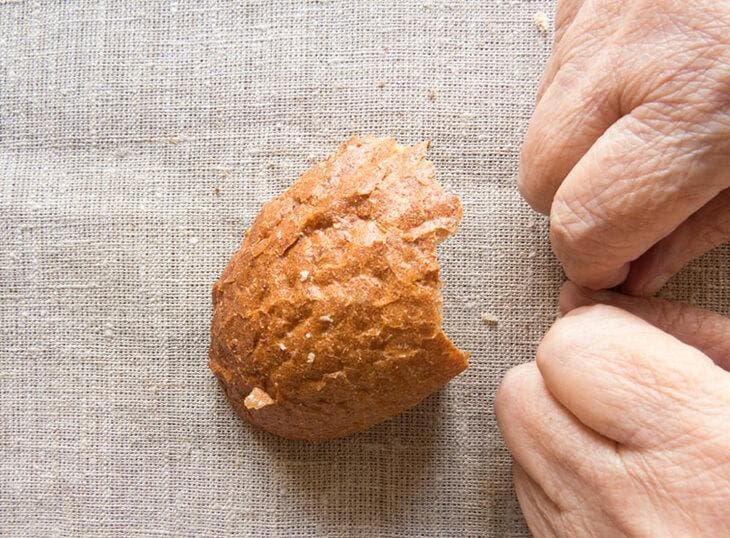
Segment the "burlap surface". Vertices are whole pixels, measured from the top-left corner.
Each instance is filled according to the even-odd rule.
[[[553,318],[561,272],[548,249],[545,224],[519,198],[514,181],[519,147],[550,41],[532,21],[537,12],[553,13],[552,1],[419,2],[303,1],[229,3],[210,0],[183,2],[113,1],[44,2],[0,0],[0,533],[21,536],[216,536],[522,536],[527,533],[512,491],[509,457],[500,440],[492,409],[493,394],[505,370],[528,359]],[[211,286],[262,203],[283,189],[314,160],[330,152],[351,132],[395,135],[404,143],[433,139],[431,154],[443,183],[462,197],[466,213],[460,233],[442,246],[446,328],[460,347],[473,352],[471,368],[445,389],[405,415],[362,434],[321,446],[290,442],[248,428],[232,414],[206,365]],[[669,293],[718,309],[728,304],[728,249],[720,250],[691,266],[669,286]],[[496,328],[481,322],[482,312],[497,317]]]

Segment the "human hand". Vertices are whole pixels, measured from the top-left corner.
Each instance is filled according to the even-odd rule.
[[[522,151],[519,187],[527,201],[538,211],[550,214],[552,245],[570,280],[593,289],[609,288],[624,283],[624,292],[636,295],[652,295],[688,261],[730,239],[730,0],[561,0],[557,10],[554,54],[547,67]]]
[[[730,536],[730,512],[726,509],[730,493],[730,371],[730,319],[686,305],[655,299],[648,300],[606,292],[587,292],[567,282],[561,293],[561,309],[569,314],[557,321],[538,348],[537,361],[516,367],[507,374],[496,397],[495,407],[502,434],[515,460],[515,488],[528,525],[536,536]],[[597,301],[622,307],[599,305],[584,307]]]

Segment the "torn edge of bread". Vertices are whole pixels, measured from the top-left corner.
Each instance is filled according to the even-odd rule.
[[[255,387],[244,400],[245,407],[250,410],[258,410],[274,403],[274,400],[263,390],[257,387]]]

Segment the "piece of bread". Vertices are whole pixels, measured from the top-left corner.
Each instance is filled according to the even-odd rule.
[[[334,155],[307,171],[286,191],[265,205],[213,289],[213,317],[211,329],[210,365],[235,410],[250,423],[287,438],[321,440],[343,436],[370,427],[413,406],[467,367],[467,355],[456,348],[442,330],[439,270],[435,246],[456,230],[462,211],[458,197],[445,193],[434,177],[433,165],[425,159],[428,142],[405,148],[392,139],[353,138],[343,144]]]

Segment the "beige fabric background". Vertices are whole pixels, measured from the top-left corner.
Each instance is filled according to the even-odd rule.
[[[505,370],[528,359],[553,317],[561,273],[547,247],[546,226],[520,199],[514,185],[519,144],[531,110],[535,86],[551,45],[532,20],[542,10],[553,19],[554,2],[494,0],[478,2],[253,1],[238,3],[209,1],[0,1],[0,535],[33,536],[522,536],[527,534],[511,488],[509,458],[501,442],[492,411],[492,396]],[[443,183],[462,197],[466,213],[459,235],[442,246],[446,328],[460,346],[474,353],[470,370],[407,414],[362,434],[322,446],[288,442],[251,429],[234,417],[206,366],[211,286],[262,203],[283,189],[315,159],[328,154],[351,132],[396,135],[401,142],[435,141],[431,154]],[[728,249],[720,250],[689,268],[670,285],[668,293],[719,309],[728,305]],[[500,319],[495,329],[479,321],[484,311]]]

